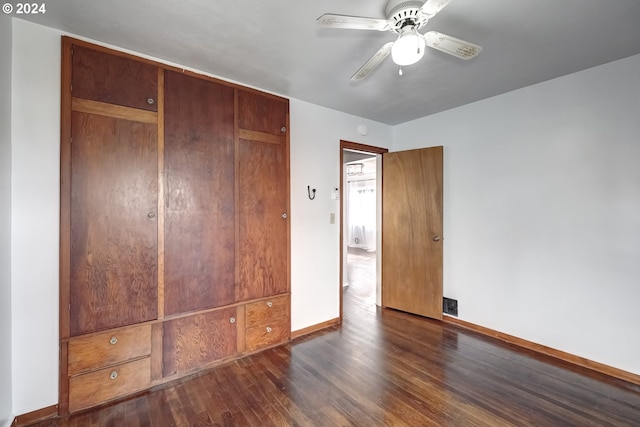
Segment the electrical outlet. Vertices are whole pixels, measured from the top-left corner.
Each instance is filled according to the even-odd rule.
[[[443,300],[443,313],[447,314],[458,317],[458,301],[454,299],[444,297]]]

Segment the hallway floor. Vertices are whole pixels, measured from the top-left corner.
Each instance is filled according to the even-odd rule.
[[[347,260],[347,276],[349,281],[349,285],[343,288],[343,293],[344,303],[348,301],[351,306],[371,312],[375,313],[376,309],[376,252],[371,252],[357,248],[349,248]]]

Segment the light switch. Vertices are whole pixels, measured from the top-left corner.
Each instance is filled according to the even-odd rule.
[[[335,213],[330,213],[330,224],[335,224]]]

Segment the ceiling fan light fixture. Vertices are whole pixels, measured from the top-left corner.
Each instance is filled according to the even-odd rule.
[[[391,52],[392,58],[395,63],[400,66],[405,66],[413,64],[419,61],[423,57],[425,49],[425,41],[423,36],[418,33],[416,28],[412,26],[407,26],[401,30],[399,37],[393,45]]]

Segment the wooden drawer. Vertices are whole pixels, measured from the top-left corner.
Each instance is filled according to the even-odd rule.
[[[69,410],[72,412],[102,403],[115,398],[141,390],[150,386],[150,357],[141,359],[70,378],[69,385]]]
[[[289,298],[288,294],[283,296],[275,297],[270,299],[248,304],[246,305],[245,324],[246,328],[250,328],[258,326],[266,325],[276,319],[289,318]]]
[[[277,318],[266,322],[259,326],[256,326],[246,329],[245,337],[246,341],[246,351],[251,352],[262,348],[271,346],[289,340],[290,336],[290,325],[289,316],[282,318]]]
[[[136,358],[151,354],[151,324],[146,324],[127,328],[121,328],[85,337],[76,338],[69,341],[68,354],[68,375],[73,376],[85,372],[124,362]]]

